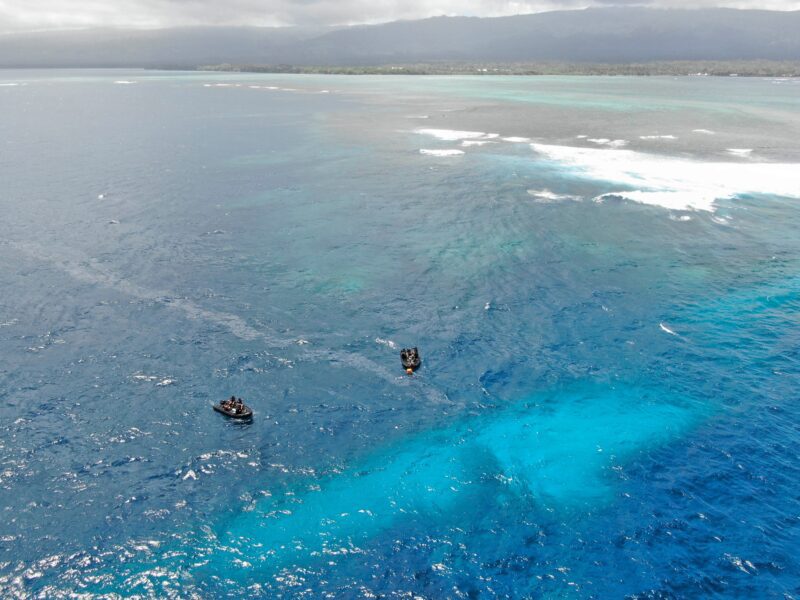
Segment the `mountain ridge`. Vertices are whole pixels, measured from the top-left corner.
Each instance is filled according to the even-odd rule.
[[[614,63],[692,60],[799,60],[800,56],[800,11],[783,12],[762,10],[714,9],[674,9],[606,7],[491,18],[467,17],[441,17],[348,27],[288,28],[226,27],[190,27],[154,30],[101,29],[5,34],[0,37],[0,67],[194,67],[207,64],[317,65],[324,66],[401,64],[442,61],[481,61],[504,62],[547,61]]]

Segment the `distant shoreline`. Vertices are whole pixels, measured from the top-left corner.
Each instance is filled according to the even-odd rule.
[[[551,62],[513,63],[429,63],[365,66],[247,65],[222,64],[197,66],[196,71],[283,74],[373,75],[437,75],[524,76],[568,75],[583,76],[704,76],[727,77],[778,77],[793,78],[800,77],[800,61],[743,60],[739,61],[661,61],[657,62],[613,64],[607,63],[555,63]]]

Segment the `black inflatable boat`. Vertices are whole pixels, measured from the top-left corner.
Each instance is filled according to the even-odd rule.
[[[404,369],[409,370],[407,369],[415,370],[421,365],[421,361],[417,347],[409,348],[401,350],[401,361]]]
[[[213,405],[213,409],[218,412],[233,419],[248,419],[252,418],[253,414],[252,410],[248,406],[244,405],[241,411],[238,412],[234,409],[226,408],[221,402]]]

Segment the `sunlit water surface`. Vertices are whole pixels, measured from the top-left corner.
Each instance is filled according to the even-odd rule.
[[[798,451],[800,440],[800,82],[793,80],[686,78],[444,78],[291,76],[84,71],[4,71],[0,80],[0,591],[6,597],[93,595],[387,598],[800,598],[800,505]],[[209,405],[232,394],[243,396],[256,412],[251,423],[228,422]],[[413,378],[401,372],[398,351],[404,345],[419,345],[425,363]]]

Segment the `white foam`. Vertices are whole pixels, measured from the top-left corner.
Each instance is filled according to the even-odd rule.
[[[114,82],[114,83],[118,85],[130,85],[138,83],[137,81],[127,80],[118,80]]]
[[[678,139],[673,135],[643,135],[638,137],[643,140],[673,140]]]
[[[670,218],[671,220],[681,222],[687,222],[692,220],[691,216],[687,215],[671,215]]]
[[[622,189],[608,191],[600,197],[617,196],[645,204],[656,205],[675,210],[698,210],[713,211],[715,201],[746,193],[758,193],[800,198],[800,180],[797,176],[799,165],[787,163],[763,163],[707,162],[645,153],[628,150],[584,148],[532,143],[531,148],[540,155],[558,163],[578,176],[622,185]],[[632,192],[623,188],[633,188]]]
[[[671,335],[677,335],[673,330],[668,327],[663,323],[663,322],[659,324],[660,329],[665,332]]]
[[[463,155],[464,151],[456,149],[419,149],[420,154],[441,157],[453,157]]]
[[[725,151],[733,156],[742,157],[746,157],[753,153],[753,149],[737,148],[729,148]]]
[[[465,147],[482,146],[488,144],[497,143],[490,140],[465,140],[461,142],[461,146]]]
[[[583,134],[576,135],[576,138],[579,139],[587,139],[588,137],[588,136],[584,134]]]
[[[20,84],[15,82],[10,82],[8,83],[0,83],[0,87],[16,87],[20,86]]]
[[[429,119],[429,115],[410,115],[405,118],[412,119]]]
[[[396,349],[397,347],[396,343],[391,340],[383,339],[379,337],[375,339],[375,342],[379,344],[384,345],[392,349]]]
[[[711,130],[705,129],[699,128],[701,129],[693,129],[692,132],[695,133],[703,134],[708,135],[715,135],[715,132]]]
[[[530,142],[530,138],[524,137],[510,136],[512,137],[503,137],[502,139],[507,142],[516,143],[525,143]]]
[[[555,193],[546,188],[541,190],[536,190],[528,189],[527,193],[541,202],[547,203],[563,201],[571,201],[580,199],[578,196]]]
[[[139,381],[145,381],[149,382],[154,381],[159,378],[157,376],[153,376],[147,375],[141,373],[137,373],[137,374],[132,375],[132,379]]]
[[[444,141],[457,141],[467,139],[472,139],[485,138],[492,135],[483,132],[450,130],[444,129],[417,129],[414,133],[431,136]]]
[[[608,138],[587,138],[587,141],[600,145],[604,145],[615,148],[626,146],[628,142],[626,140],[618,139],[613,140]]]

